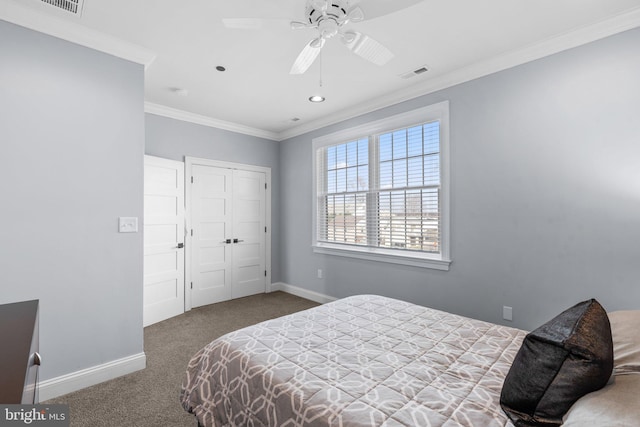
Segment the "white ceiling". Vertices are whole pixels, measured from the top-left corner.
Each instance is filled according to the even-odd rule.
[[[36,0],[0,0],[0,18],[145,64],[145,89],[146,111],[272,139],[280,140],[351,117],[620,32],[640,25],[640,0],[424,0],[403,10],[377,18],[347,25],[374,38],[396,54],[385,66],[376,66],[351,53],[336,39],[329,39],[322,52],[322,94],[327,98],[323,104],[311,104],[307,98],[319,90],[320,62],[316,61],[304,75],[290,75],[289,70],[298,53],[316,34],[312,29],[290,30],[289,20],[303,20],[305,0],[164,0],[142,1],[120,0],[85,0],[82,15],[77,17]],[[225,28],[222,18],[266,18],[262,29],[244,30]],[[400,75],[427,65],[429,72],[404,80]],[[365,14],[367,2],[390,3],[394,0],[360,0]],[[186,89],[188,96],[180,95],[174,88]],[[218,64],[226,67],[226,72],[215,71]]]

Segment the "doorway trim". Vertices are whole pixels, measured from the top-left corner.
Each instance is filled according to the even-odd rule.
[[[265,287],[265,292],[271,291],[271,252],[272,230],[271,205],[272,191],[271,168],[253,165],[185,156],[185,205],[186,209],[185,222],[186,226],[185,263],[185,311],[192,310],[191,291],[192,281],[191,268],[187,268],[191,263],[193,239],[191,235],[192,226],[189,211],[192,200],[192,193],[191,180],[193,176],[192,169],[194,165],[198,165],[231,169],[258,172],[264,173],[266,182],[265,219],[267,230],[265,237],[266,241],[265,248],[265,266],[266,270]]]

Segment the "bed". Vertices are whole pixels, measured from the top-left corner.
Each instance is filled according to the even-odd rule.
[[[472,319],[381,296],[359,295],[265,322],[230,333],[213,341],[193,356],[187,368],[180,395],[182,407],[195,415],[200,426],[372,426],[513,427],[512,422],[501,408],[501,392],[505,378],[527,335],[525,331]],[[574,411],[576,421],[592,415],[587,411]],[[630,386],[623,380],[624,386],[640,392],[640,387]],[[564,424],[573,425],[569,414]],[[615,387],[614,380],[605,389]]]

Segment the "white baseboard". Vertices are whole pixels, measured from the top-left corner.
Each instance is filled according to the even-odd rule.
[[[109,380],[146,368],[146,354],[143,352],[134,355],[119,359],[100,365],[78,371],[58,377],[40,382],[38,389],[39,391],[39,401],[44,401],[88,387]]]
[[[281,291],[307,299],[318,303],[323,304],[337,300],[337,298],[322,294],[302,288],[281,282],[271,283],[271,292],[276,291]]]

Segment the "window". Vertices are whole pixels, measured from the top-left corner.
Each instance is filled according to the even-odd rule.
[[[318,252],[448,270],[449,263],[448,188],[448,102],[434,105],[318,138],[313,140],[315,189],[314,194],[314,250]]]

